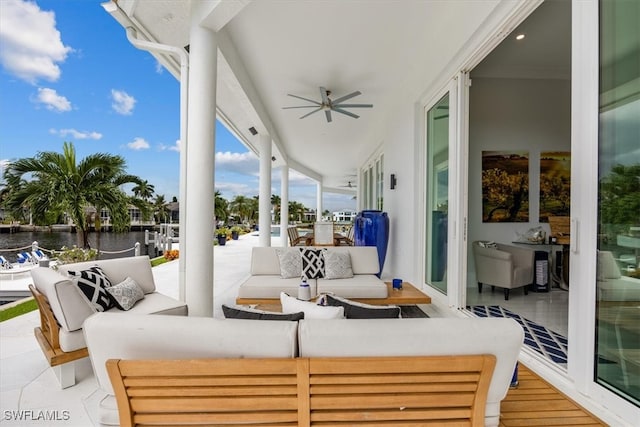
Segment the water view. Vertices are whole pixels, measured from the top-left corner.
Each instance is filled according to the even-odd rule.
[[[48,250],[59,250],[64,246],[69,248],[77,244],[77,234],[69,232],[25,231],[13,233],[0,234],[0,254],[12,262],[16,262],[16,254],[23,250],[15,250],[27,247],[29,252],[33,242],[37,240],[39,247]],[[134,254],[133,248],[136,242],[140,242],[140,254],[145,255],[155,256],[154,248],[150,245],[149,252],[145,244],[145,231],[132,231],[123,233],[107,232],[101,232],[98,240],[98,233],[93,232],[89,234],[89,240],[91,247],[101,251],[99,258],[106,259],[130,256]],[[127,250],[132,249],[126,252],[114,254],[104,253],[102,251],[113,252]],[[153,238],[153,232],[150,237]]]

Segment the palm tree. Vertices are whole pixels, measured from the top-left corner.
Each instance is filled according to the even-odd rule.
[[[294,201],[290,201],[289,204],[289,219],[292,220],[297,221],[301,221],[303,220],[306,209],[304,205],[298,202]]]
[[[271,198],[271,205],[273,206],[274,214],[274,220],[277,224],[280,220],[281,202],[281,197],[277,195],[272,195]]]
[[[108,207],[114,222],[114,231],[125,229],[129,221],[128,206],[132,201],[119,186],[126,182],[138,184],[141,180],[137,177],[125,174],[126,163],[123,157],[102,153],[90,155],[76,163],[76,152],[72,143],[64,142],[62,154],[54,152],[40,152],[35,157],[22,159],[9,163],[5,171],[5,179],[10,190],[6,205],[11,211],[17,211],[29,205],[36,220],[43,220],[52,213],[66,213],[74,222],[78,231],[78,244],[83,248],[89,247],[88,237],[89,225],[85,210],[92,205],[100,212],[100,207]],[[33,179],[23,182],[25,175]]]
[[[229,203],[221,194],[217,189],[214,194],[215,197],[214,202],[214,212],[216,223],[219,221],[226,221],[227,217],[228,217]]]
[[[167,203],[165,199],[164,195],[156,195],[155,199],[153,203],[154,214],[155,218],[158,223],[166,223],[168,214]]]
[[[132,188],[132,190],[135,196],[143,200],[147,201],[152,198],[155,190],[154,185],[150,184],[147,180],[141,180],[137,185]]]
[[[250,199],[246,197],[241,195],[237,195],[229,204],[229,209],[231,213],[239,217],[241,222],[243,222],[248,219],[251,213],[251,205],[252,203]]]

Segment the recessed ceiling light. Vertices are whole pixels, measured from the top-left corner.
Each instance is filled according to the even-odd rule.
[[[523,40],[525,38],[525,34],[519,34],[516,36],[516,40]]]

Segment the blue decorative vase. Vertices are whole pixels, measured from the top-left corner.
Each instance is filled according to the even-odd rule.
[[[354,221],[355,232],[354,233],[354,244],[357,246],[376,246],[378,251],[379,265],[380,269],[377,276],[380,277],[384,265],[388,243],[389,233],[389,219],[387,213],[377,210],[362,210],[356,217]]]

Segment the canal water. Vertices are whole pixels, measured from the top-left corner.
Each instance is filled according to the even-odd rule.
[[[30,253],[32,242],[37,241],[40,248],[59,251],[64,246],[70,248],[77,244],[78,238],[77,233],[54,231],[23,231],[21,232],[0,234],[0,253],[11,262],[16,262],[16,254],[22,251],[14,249],[28,247]],[[123,233],[105,232],[100,233],[99,246],[97,233],[93,232],[89,233],[89,241],[92,248],[101,250],[99,259],[108,259],[132,256],[134,253],[133,249],[136,242],[140,242],[140,251],[141,255],[155,256],[155,250],[151,245],[148,249],[145,245],[145,231],[132,231]],[[115,254],[106,254],[101,251],[114,252],[127,249],[132,249],[126,252]],[[153,233],[150,233],[150,238],[153,238]]]

